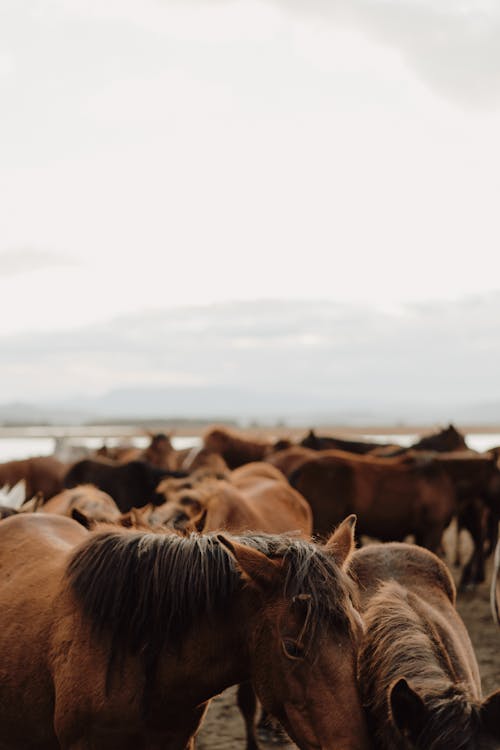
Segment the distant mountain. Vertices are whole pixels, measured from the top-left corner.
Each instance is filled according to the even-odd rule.
[[[86,420],[87,416],[83,411],[79,410],[66,409],[60,406],[42,406],[19,402],[9,403],[11,404],[0,405],[0,424],[7,425],[11,424],[15,425],[20,424],[30,425],[61,424],[78,424]]]
[[[341,424],[354,426],[392,424],[396,425],[446,423],[500,425],[500,402],[458,405],[424,404],[378,404],[372,409],[369,404],[341,404],[321,395],[310,394],[305,398],[295,394],[252,391],[248,389],[218,386],[212,387],[139,387],[115,389],[99,397],[80,397],[57,403],[37,405],[19,402],[0,406],[0,424],[76,424],[98,420],[138,420],[169,419],[238,420],[243,423],[258,421],[271,423],[280,422],[291,424]]]

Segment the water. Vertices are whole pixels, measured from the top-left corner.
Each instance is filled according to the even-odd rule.
[[[466,442],[470,449],[480,452],[490,450],[491,448],[500,446],[500,433],[471,433],[466,435]],[[379,435],[369,434],[362,435],[363,438],[374,442],[389,443],[393,443],[404,447],[408,447],[415,442],[420,439],[421,435],[415,433],[409,434],[383,434]]]
[[[55,439],[51,437],[1,437],[0,442],[0,462],[26,458],[33,456],[53,455],[55,447]],[[68,440],[69,445],[78,445],[93,450],[98,449],[105,442],[108,447],[113,447],[126,441],[122,438],[109,438],[103,437],[91,437],[73,438]],[[172,437],[173,447],[179,450],[196,446],[201,443],[200,437]],[[149,444],[149,438],[145,436],[127,438],[127,443],[135,447],[144,448]]]
[[[50,455],[54,452],[55,442],[53,437],[0,437],[0,462],[25,458],[32,456]],[[466,436],[467,443],[471,449],[481,452],[500,445],[500,433],[472,433]],[[409,433],[396,435],[387,434],[383,435],[368,435],[360,436],[373,441],[398,444],[407,447],[418,439],[418,435]],[[112,447],[123,441],[123,438],[108,438],[104,437],[86,437],[69,439],[70,445],[82,445],[87,448],[94,450],[100,447],[105,441],[108,446]],[[171,441],[177,450],[201,445],[201,438],[193,436],[174,437]],[[146,435],[126,439],[134,446],[142,448],[146,447],[150,440]]]

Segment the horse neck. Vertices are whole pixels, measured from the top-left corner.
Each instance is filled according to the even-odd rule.
[[[199,705],[231,685],[246,681],[251,678],[251,666],[250,654],[252,634],[258,614],[256,607],[256,595],[247,588],[235,594],[234,600],[225,610],[213,616],[210,622],[205,621],[191,628],[180,648],[173,655],[166,649],[161,661],[158,672],[159,680],[165,687],[170,696],[180,692],[186,695],[186,685],[190,686],[190,701],[195,705]]]
[[[365,613],[367,629],[359,656],[359,676],[366,703],[380,730],[383,747],[400,748],[398,741],[388,743],[389,738],[393,737],[393,731],[387,707],[388,689],[398,679],[403,676],[420,695],[431,712],[452,695],[461,695],[464,702],[475,702],[480,696],[473,675],[468,667],[466,654],[449,624],[445,612],[436,614],[437,618],[427,616],[420,609],[420,605],[426,606],[422,600],[403,589],[397,584],[391,584],[374,596]],[[443,600],[444,608],[451,605]]]

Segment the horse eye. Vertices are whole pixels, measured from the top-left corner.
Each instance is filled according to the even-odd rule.
[[[282,640],[282,646],[285,654],[288,658],[295,659],[302,659],[304,655],[304,648],[296,641],[292,639],[286,638]]]

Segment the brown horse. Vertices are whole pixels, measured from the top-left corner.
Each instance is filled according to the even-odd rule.
[[[21,480],[25,481],[26,498],[31,498],[40,492],[46,500],[59,492],[63,489],[63,479],[68,467],[57,459],[50,456],[42,456],[19,460],[15,460],[0,464],[0,486],[6,485],[13,486]]]
[[[223,458],[220,454],[211,452],[201,446],[191,449],[177,468],[183,472],[191,473],[203,469],[205,473],[209,473],[220,478],[229,474],[229,468]]]
[[[414,534],[418,543],[434,551],[439,548],[443,531],[449,524],[456,510],[455,495],[451,481],[442,468],[434,464],[428,465],[397,459],[383,459],[370,456],[359,456],[339,451],[324,451],[316,457],[305,462],[290,476],[290,482],[308,501],[312,507],[315,533],[326,536],[349,512],[358,514],[358,532],[386,541],[402,541],[407,535]]]
[[[354,552],[351,569],[362,590],[362,613],[366,630],[360,646],[358,661],[358,677],[376,750],[498,750],[500,746],[500,690],[484,700],[482,696],[479,669],[467,631],[455,608],[455,587],[446,567],[434,554],[413,545],[388,544],[369,546]]]
[[[120,463],[127,463],[131,461],[145,461],[154,466],[164,469],[173,469],[177,468],[175,464],[174,455],[176,453],[171,442],[170,436],[163,433],[155,433],[147,432],[151,443],[144,449],[142,449],[131,446],[116,449],[108,456],[116,460]]]
[[[68,518],[37,514],[21,514],[0,523],[0,648],[2,655],[0,690],[0,746],[15,750],[186,750],[198,728],[210,698],[232,684],[250,680],[265,708],[280,720],[301,750],[336,747],[345,750],[368,750],[369,744],[356,681],[356,647],[360,635],[359,620],[351,602],[352,587],[344,570],[353,548],[353,519],[346,519],[324,547],[290,537],[254,535],[244,537],[155,535],[124,531],[92,534]]]
[[[217,480],[210,477],[198,483],[193,489],[182,488],[175,492],[170,492],[166,503],[154,509],[149,518],[151,525],[167,525],[178,530],[193,529],[204,532],[224,530],[234,533],[241,533],[246,531],[272,533],[297,532],[308,538],[312,531],[312,516],[310,507],[303,497],[291,487],[279,470],[263,462],[254,462],[233,471],[229,480]]]
[[[266,456],[265,461],[279,469],[287,478],[307,460],[318,456],[316,451],[305,447],[297,446],[293,446],[288,448],[274,452]]]
[[[80,485],[73,488],[65,490],[49,500],[39,508],[39,512],[56,514],[70,517],[83,516],[90,521],[101,523],[113,523],[120,519],[121,513],[111,496],[92,485]]]
[[[264,441],[252,440],[234,432],[222,427],[217,427],[211,429],[204,437],[204,446],[209,452],[221,454],[230,469],[234,469],[246,463],[260,461],[262,461],[268,453],[272,452],[273,448],[273,441]]]

